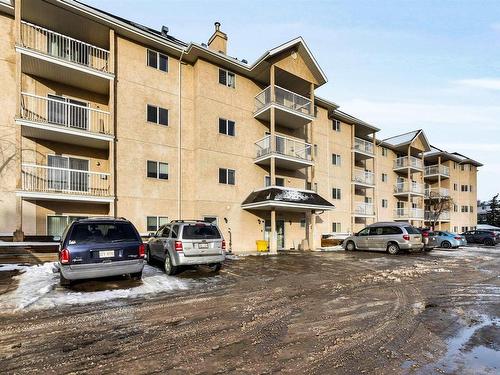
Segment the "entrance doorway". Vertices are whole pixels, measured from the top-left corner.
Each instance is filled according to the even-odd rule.
[[[284,220],[276,220],[277,243],[277,245],[278,250],[283,250],[285,247],[285,224]],[[265,241],[269,241],[270,237],[271,225],[271,221],[269,220],[265,220],[264,237]]]

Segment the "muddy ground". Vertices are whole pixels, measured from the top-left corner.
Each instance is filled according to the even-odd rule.
[[[252,374],[281,372],[299,374],[328,373],[363,374],[417,373],[495,374],[500,372],[500,246],[494,247],[389,256],[383,253],[361,252],[338,252],[252,257],[229,260],[219,276],[214,277],[205,270],[190,270],[179,276],[181,288],[130,298],[111,298],[93,303],[75,304],[75,296],[82,298],[102,290],[139,288],[141,284],[118,278],[78,284],[69,292],[56,286],[42,299],[19,306],[0,306],[0,373],[159,373],[188,374],[231,373]],[[14,270],[0,273],[0,291],[3,301],[13,300],[21,275]],[[51,293],[58,296],[56,306],[40,302],[50,299]],[[71,303],[65,304],[65,295],[72,295]]]

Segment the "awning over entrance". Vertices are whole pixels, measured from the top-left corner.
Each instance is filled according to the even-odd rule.
[[[298,212],[304,212],[310,210],[333,210],[335,206],[313,191],[287,188],[274,186],[257,190],[253,192],[246,198],[242,204],[242,208],[250,210],[264,210],[277,209]]]

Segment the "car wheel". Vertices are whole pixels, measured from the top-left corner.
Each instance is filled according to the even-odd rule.
[[[60,285],[64,287],[70,287],[72,284],[72,280],[67,279],[63,276],[61,272],[60,273]]]
[[[219,272],[222,267],[222,263],[216,263],[212,264],[209,264],[208,266],[212,272],[216,273]]]
[[[400,250],[399,246],[395,243],[390,243],[387,247],[387,252],[392,255],[395,255],[399,253],[400,251]]]
[[[131,279],[136,280],[141,280],[142,278],[142,274],[143,272],[141,271],[136,273],[131,273],[130,275]]]
[[[486,238],[483,243],[485,244],[483,245],[490,246],[494,246],[494,241],[490,238]]]
[[[345,249],[347,251],[352,251],[356,250],[356,246],[355,246],[354,242],[350,241],[346,244]]]
[[[168,252],[165,255],[164,265],[165,273],[168,275],[175,275],[177,272],[177,267],[172,265],[171,257],[170,256]]]
[[[451,243],[448,241],[444,241],[441,243],[441,247],[447,249],[451,248]]]

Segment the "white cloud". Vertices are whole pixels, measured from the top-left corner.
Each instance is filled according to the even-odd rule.
[[[469,87],[473,88],[491,90],[500,90],[500,79],[490,78],[479,78],[477,79],[465,79],[453,81],[453,83],[460,85]]]

